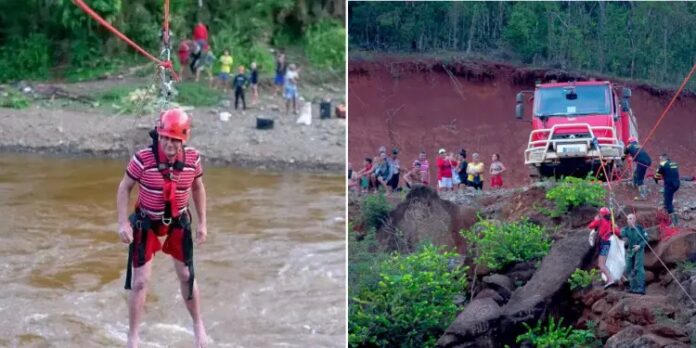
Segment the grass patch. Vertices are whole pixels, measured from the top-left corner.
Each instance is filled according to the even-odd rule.
[[[183,82],[175,85],[178,93],[174,101],[182,105],[192,106],[196,107],[215,106],[224,98],[224,93],[220,91],[208,87],[207,83],[199,82],[201,83],[191,82]]]

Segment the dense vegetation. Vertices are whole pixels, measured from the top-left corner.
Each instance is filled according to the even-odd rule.
[[[460,306],[454,301],[466,287],[468,282],[466,276],[467,267],[456,264],[457,254],[444,251],[442,247],[427,244],[422,246],[415,253],[404,255],[396,253],[386,256],[377,256],[378,261],[370,262],[365,256],[357,260],[351,259],[349,271],[359,271],[363,273],[351,283],[349,305],[349,343],[351,347],[433,347],[436,341],[455,317]],[[351,255],[357,254],[352,250]]]
[[[210,42],[215,54],[219,56],[224,48],[230,48],[238,63],[248,65],[252,59],[258,62],[263,71],[273,70],[273,57],[268,48],[299,47],[314,65],[341,71],[344,67],[344,2],[337,0],[271,0],[259,2],[254,0],[170,0],[170,20],[175,42],[191,35],[193,25],[199,20],[210,26]],[[86,15],[69,0],[45,1],[0,1],[0,82],[19,79],[40,79],[52,77],[89,78],[126,63],[146,61]],[[87,0],[87,4],[136,42],[150,52],[159,52],[159,37],[163,15],[163,0]]]
[[[515,263],[539,259],[546,255],[552,243],[544,228],[525,220],[512,222],[496,223],[489,220],[482,220],[471,230],[465,230],[461,232],[475,256],[474,260],[476,264],[483,265],[492,270],[498,270]]]
[[[589,70],[612,75],[669,84],[680,83],[693,64],[696,45],[696,2],[569,2],[348,2],[350,49],[386,51],[411,51],[415,52],[454,51],[487,55],[502,60],[513,60],[528,64],[554,66],[565,69]],[[696,91],[696,82],[692,81],[689,88]]]

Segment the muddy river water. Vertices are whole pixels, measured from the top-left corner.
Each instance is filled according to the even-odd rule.
[[[343,347],[345,343],[345,212],[344,180],[336,176],[301,175],[296,173],[281,174],[225,168],[206,167],[204,178],[208,194],[208,241],[195,250],[196,275],[202,294],[202,314],[214,347]],[[59,159],[25,155],[0,155],[0,347],[125,347],[128,323],[127,296],[124,286],[127,245],[118,242],[114,194],[125,169],[125,161],[82,159]],[[141,336],[143,347],[192,347],[190,318],[182,302],[175,273],[168,255],[157,253],[153,266],[153,274]]]

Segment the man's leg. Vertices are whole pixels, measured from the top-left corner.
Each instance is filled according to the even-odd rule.
[[[629,280],[629,291],[633,292],[636,289],[635,284],[635,274],[633,273],[634,269],[634,265],[635,257],[628,252],[627,251],[625,263],[626,261],[626,267],[624,273],[627,277]]]
[[[240,96],[242,101],[243,109],[244,110],[246,110],[246,106],[244,90],[242,90],[244,89],[240,90]]]
[[[634,289],[640,293],[645,293],[645,282],[644,259],[644,250],[640,250],[635,253],[634,258],[634,263],[635,277],[634,275],[635,281],[635,289],[632,285],[632,289]]]
[[[239,95],[239,91],[236,87],[235,90],[235,110],[239,109],[238,108]]]
[[[666,186],[664,190],[664,196],[663,194],[664,200],[664,205],[666,210],[668,214],[672,214],[673,212],[673,198],[675,190],[672,187]]]
[[[133,273],[132,290],[130,290],[128,299],[129,311],[129,323],[128,344],[128,348],[134,348],[138,347],[139,341],[139,336],[138,327],[141,321],[145,303],[148,285],[151,277],[152,263],[152,259],[140,267],[133,268]]]
[[[208,341],[206,332],[205,330],[200,312],[200,297],[198,287],[196,281],[194,280],[192,300],[188,300],[189,285],[188,281],[189,277],[189,272],[187,266],[179,260],[173,259],[175,269],[180,285],[180,290],[185,303],[192,319],[195,337],[195,347],[205,347]]]

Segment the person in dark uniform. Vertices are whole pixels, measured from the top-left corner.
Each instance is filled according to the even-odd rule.
[[[680,177],[677,163],[670,160],[668,154],[664,153],[660,156],[660,162],[655,178],[658,179],[663,179],[664,183],[664,190],[663,194],[664,202],[664,208],[671,217],[673,226],[676,226],[678,222],[678,218],[676,213],[674,213],[673,201],[674,195],[680,186]]]
[[[624,151],[625,154],[629,154],[632,158],[635,164],[635,168],[633,176],[633,183],[636,188],[638,188],[639,193],[639,197],[635,197],[635,200],[643,200],[647,199],[647,188],[644,184],[644,180],[647,168],[652,164],[651,158],[644,149],[641,148],[636,138],[631,136],[629,139],[629,144]]]

